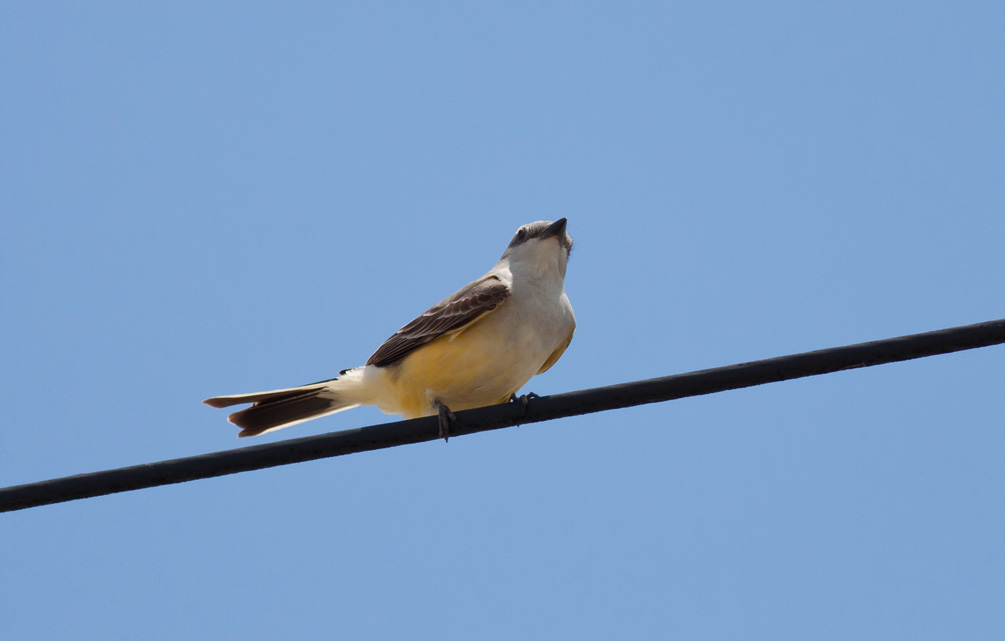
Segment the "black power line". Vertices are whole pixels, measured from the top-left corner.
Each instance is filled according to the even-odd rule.
[[[1005,343],[1005,319],[983,323],[703,370],[689,373],[536,398],[525,405],[518,402],[457,412],[450,435],[456,436],[558,418],[706,394],[815,375],[906,360]],[[438,439],[439,426],[436,416],[376,425],[178,459],[54,479],[0,489],[0,512],[8,511],[175,483]]]

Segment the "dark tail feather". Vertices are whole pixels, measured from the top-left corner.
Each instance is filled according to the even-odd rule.
[[[206,403],[215,407],[222,407],[242,403],[253,402],[252,406],[244,410],[231,414],[227,419],[232,423],[242,428],[239,437],[255,436],[284,427],[353,407],[357,404],[342,400],[329,386],[316,385],[262,393],[207,399]]]
[[[305,392],[312,389],[318,390],[338,379],[331,379],[297,387],[254,393],[213,397],[205,400],[202,402],[215,408],[221,408],[239,404],[250,403],[256,403],[262,401],[277,400],[281,397],[285,397]]]
[[[232,423],[242,428],[239,437],[255,436],[270,430],[279,428],[334,412],[345,407],[334,398],[321,396],[321,389],[313,389],[274,397],[256,402],[250,408],[231,414],[227,419]]]
[[[367,398],[361,391],[362,378],[359,370],[349,370],[346,376],[298,387],[246,394],[215,397],[203,401],[213,407],[226,407],[243,403],[253,403],[251,407],[234,413],[228,417],[230,422],[242,428],[239,437],[254,436],[358,406]]]

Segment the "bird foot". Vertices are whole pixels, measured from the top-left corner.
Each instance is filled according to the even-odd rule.
[[[435,404],[438,410],[439,428],[439,436],[443,438],[445,442],[448,442],[450,430],[450,427],[456,419],[455,414],[445,405],[437,401]]]
[[[512,403],[517,402],[521,404],[522,411],[524,414],[531,399],[541,398],[536,393],[530,392],[519,397],[512,393],[509,400]]]

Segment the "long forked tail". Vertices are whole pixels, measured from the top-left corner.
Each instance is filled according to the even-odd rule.
[[[342,379],[331,380],[293,388],[248,394],[215,397],[207,399],[203,402],[213,407],[220,408],[245,403],[254,403],[251,407],[229,415],[228,420],[242,429],[238,437],[255,436],[358,406],[358,402],[345,399],[334,384]]]

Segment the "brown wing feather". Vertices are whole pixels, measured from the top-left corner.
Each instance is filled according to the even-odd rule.
[[[453,295],[434,306],[400,329],[379,347],[366,364],[381,367],[395,363],[417,348],[447,333],[458,330],[495,308],[510,296],[510,288],[495,275],[489,275],[464,287]]]

